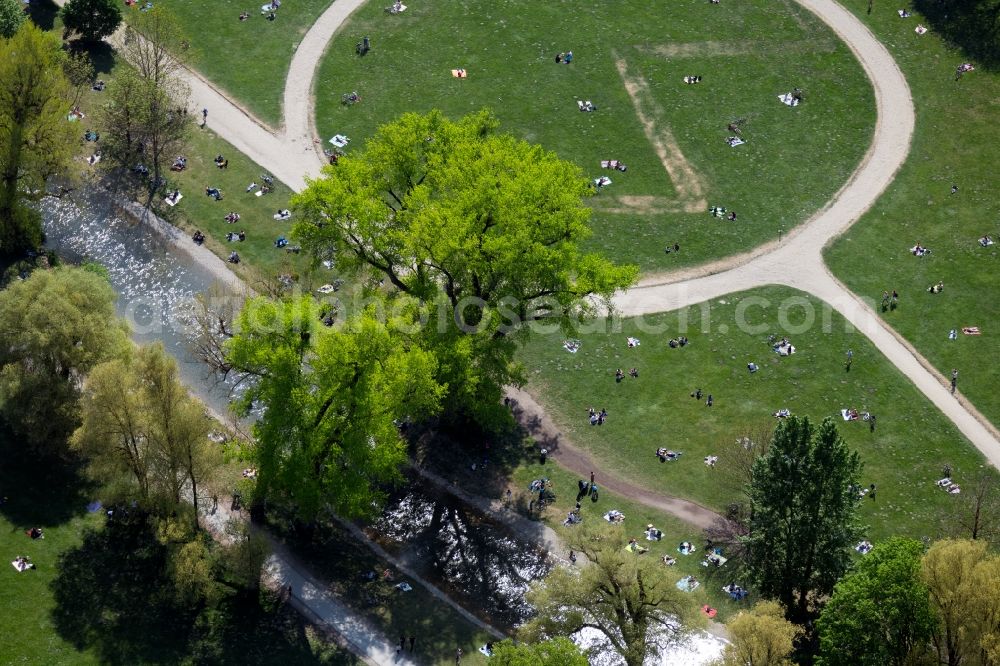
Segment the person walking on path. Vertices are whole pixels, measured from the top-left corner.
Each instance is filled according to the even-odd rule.
[[[463,652],[461,648],[457,648],[455,655],[455,661],[456,665],[460,664],[462,656],[463,656]]]
[[[849,348],[846,355],[845,370],[849,372],[851,368],[853,360],[853,351]]]
[[[595,474],[592,470],[590,473],[590,482],[591,486],[593,486],[595,481]]]
[[[411,635],[408,640],[409,640],[410,649],[408,650],[412,653],[414,652],[416,636]]]
[[[956,390],[958,373],[958,369],[953,369],[951,374],[951,378],[950,385],[951,394],[954,394]]]
[[[399,641],[399,647],[396,653],[398,657],[405,649],[406,643],[406,639],[405,635],[401,634]]]
[[[217,511],[218,507],[218,496],[217,494],[213,494],[212,499],[212,508],[211,510],[213,514]]]
[[[202,114],[203,118],[202,127],[205,127],[207,124],[207,118],[208,112],[207,108],[203,108],[202,110]]]

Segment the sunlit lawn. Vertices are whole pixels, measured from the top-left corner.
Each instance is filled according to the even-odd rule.
[[[536,335],[519,355],[529,372],[529,389],[540,399],[570,439],[590,452],[605,473],[613,473],[660,492],[689,498],[719,510],[738,497],[739,489],[730,479],[726,453],[740,436],[775,427],[773,412],[784,408],[817,421],[832,416],[846,442],[860,453],[864,464],[862,483],[877,485],[877,499],[864,502],[863,516],[874,539],[894,534],[939,537],[943,520],[958,499],[935,487],[945,464],[951,464],[956,482],[969,484],[986,467],[982,456],[927,399],[862,336],[846,330],[844,320],[815,299],[784,288],[771,288],[733,295],[677,313],[623,320],[618,331],[581,333],[582,348],[574,355],[564,350],[559,333]],[[843,422],[839,411],[848,407],[877,415],[877,430],[871,433],[866,422]],[[768,335],[788,336],[798,352],[785,358],[772,351]],[[678,461],[661,464],[654,454],[660,446],[683,452]],[[603,426],[590,426],[587,408],[608,409],[608,420]],[[670,349],[666,341],[683,333],[691,340],[685,348]],[[637,368],[640,376],[615,382],[615,370]],[[705,466],[704,456],[720,455],[716,468]],[[844,366],[847,349],[853,350],[853,365],[848,373]],[[626,337],[638,337],[641,345],[629,350]],[[690,397],[699,387],[705,394],[700,401]],[[761,368],[752,375],[746,367],[751,361]],[[706,406],[707,393],[713,396],[714,406]]]
[[[341,132],[354,140],[348,152],[361,149],[377,127],[408,111],[440,109],[453,118],[489,106],[502,121],[502,129],[537,143],[578,164],[589,178],[608,175],[614,182],[593,200],[592,245],[615,260],[636,263],[646,270],[672,269],[749,249],[802,222],[840,188],[867,148],[875,118],[870,85],[850,53],[819,20],[793,3],[754,1],[714,5],[702,0],[683,0],[666,4],[635,1],[585,5],[567,1],[500,0],[486,4],[461,0],[415,3],[398,17],[383,13],[384,2],[373,0],[355,13],[331,44],[316,81],[317,127],[324,141]],[[695,213],[609,213],[630,201],[641,206],[669,206],[683,200],[644,132],[615,63],[623,62],[628,78],[648,81],[643,107],[657,137],[669,130],[703,187],[706,204]],[[725,142],[728,123],[743,118],[747,144],[731,149]],[[777,96],[797,86],[805,89],[806,102],[793,110],[779,102]],[[708,215],[707,205],[722,205],[739,212],[735,224]],[[353,46],[362,35],[371,35],[372,49],[364,58],[354,55]],[[600,160],[624,161],[628,172],[601,170]],[[357,90],[363,101],[349,107],[341,105],[342,94]],[[554,63],[555,53],[571,49],[575,57],[569,66]],[[596,113],[579,113],[576,98],[592,100]],[[703,75],[701,84],[684,85],[684,75]],[[665,255],[664,246],[680,243],[682,253]],[[456,80],[449,71],[465,68],[469,77]]]
[[[876,3],[876,10],[864,19],[888,47],[908,79],[917,111],[917,123],[909,159],[884,197],[825,254],[835,274],[862,297],[878,300],[883,290],[899,290],[901,307],[884,315],[886,321],[904,336],[947,378],[954,367],[960,371],[958,387],[993,424],[1000,424],[1000,396],[994,360],[1000,352],[1000,303],[997,299],[1000,258],[1000,207],[996,194],[995,162],[996,100],[1000,95],[1000,74],[980,66],[957,82],[953,79],[956,66],[970,58],[942,43],[933,26],[914,11],[912,18],[899,19],[893,6]],[[907,250],[918,243],[933,250],[930,256],[916,259]],[[982,336],[962,335],[961,327],[979,326]],[[998,244],[983,249],[977,240],[987,234]],[[930,295],[925,289],[943,280],[944,292]],[[920,37],[913,30],[921,22],[932,30]],[[958,329],[958,340],[948,340],[951,329]],[[863,3],[850,6],[860,14]],[[958,185],[958,193],[951,194],[951,185]]]

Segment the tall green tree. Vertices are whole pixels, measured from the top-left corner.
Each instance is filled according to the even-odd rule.
[[[76,126],[66,121],[72,95],[62,67],[62,52],[59,40],[29,22],[20,27],[13,37],[0,41],[0,181],[0,256],[10,257],[38,247],[42,239],[40,215],[25,204],[25,200],[42,197],[47,179],[63,172],[70,162],[77,143]]]
[[[63,69],[68,81],[72,87],[73,93],[73,106],[77,105],[84,89],[90,86],[94,80],[95,74],[95,68],[87,51],[73,51],[63,60]]]
[[[724,650],[722,658],[717,662],[719,666],[789,666],[793,663],[790,658],[794,647],[794,642],[802,632],[798,627],[785,619],[783,610],[780,604],[774,601],[761,601],[749,611],[739,612],[727,625],[730,641]]]
[[[6,39],[12,37],[18,30],[25,21],[26,17],[23,4],[20,0],[0,0],[0,38]]]
[[[261,298],[249,300],[239,315],[236,335],[226,343],[231,368],[251,379],[238,405],[245,414],[256,405],[265,409],[254,425],[253,456],[258,467],[257,498],[284,498],[294,503],[303,518],[310,519],[327,507],[346,517],[367,516],[383,497],[382,484],[399,479],[399,468],[405,461],[405,449],[397,425],[405,417],[422,418],[438,410],[443,389],[435,382],[436,359],[401,331],[413,322],[379,321],[373,306],[357,314],[337,330],[321,325],[317,303],[308,297],[287,301],[272,301]]]
[[[66,439],[77,425],[79,386],[84,376],[98,363],[127,354],[128,348],[127,327],[115,314],[113,292],[107,280],[94,272],[73,268],[59,268],[52,270],[36,270],[25,280],[14,283],[0,293],[0,414],[22,441],[43,450],[59,454],[64,448]]]
[[[940,662],[949,666],[975,665],[989,666],[1000,663],[1000,596],[996,592],[1000,574],[1000,557],[989,551],[989,544],[980,539],[975,541],[957,540],[944,540],[933,543],[923,558],[921,565],[922,577],[930,592],[931,605],[938,619],[933,639]]]
[[[163,515],[173,513],[191,500],[194,510],[192,523],[196,531],[201,485],[210,480],[221,463],[221,451],[207,438],[211,424],[202,405],[190,395],[179,380],[176,362],[164,352],[161,344],[140,347],[134,354],[124,359],[115,359],[95,367],[89,375],[82,401],[82,422],[71,442],[88,459],[90,473],[116,496],[122,499],[137,497],[148,507]]]
[[[588,666],[589,662],[585,654],[570,640],[564,637],[555,638],[537,643],[516,643],[509,639],[494,645],[493,652],[490,662],[491,666]]]
[[[929,599],[929,590],[921,578],[922,543],[914,540],[896,537],[879,544],[858,562],[853,571],[838,582],[817,623],[820,645],[819,666],[901,666],[911,663],[926,652],[936,625]]]
[[[618,527],[593,528],[585,524],[567,534],[567,546],[584,555],[589,563],[581,568],[558,567],[546,578],[533,584],[527,596],[538,615],[522,628],[522,635],[529,640],[549,639],[573,634],[587,627],[600,632],[615,653],[629,666],[641,666],[647,658],[658,654],[664,642],[677,637],[680,632],[698,625],[702,618],[691,597],[677,588],[657,560],[635,554],[625,549],[626,539]]]
[[[183,150],[187,130],[190,126],[186,116],[178,110],[186,104],[186,91],[180,82],[172,79],[157,81],[142,76],[138,71],[129,69],[122,72],[109,84],[107,102],[103,107],[99,122],[102,134],[102,154],[109,167],[129,169],[141,162],[150,170],[154,184],[166,168],[166,163]]]
[[[66,31],[78,34],[86,42],[97,42],[113,34],[118,28],[122,21],[122,13],[120,4],[114,0],[69,0],[61,9],[60,14]]]
[[[636,268],[616,266],[599,255],[582,252],[579,244],[589,236],[588,182],[578,167],[541,148],[497,131],[499,122],[486,110],[454,122],[435,111],[424,115],[409,113],[380,128],[363,150],[339,161],[292,201],[304,213],[292,233],[318,260],[334,256],[342,269],[374,273],[400,292],[433,307],[427,332],[440,358],[443,383],[449,384],[449,410],[499,403],[501,386],[520,379],[512,360],[514,345],[507,340],[513,333],[526,330],[526,324],[543,321],[568,327],[607,303],[614,292],[630,285],[638,274]]]
[[[801,622],[808,618],[811,600],[831,593],[835,584],[848,569],[852,550],[861,533],[857,517],[858,497],[857,487],[861,463],[857,453],[850,450],[839,435],[832,419],[826,418],[816,430],[807,418],[790,417],[779,422],[767,453],[754,462],[749,492],[751,509],[749,534],[743,537],[748,572],[751,582],[763,597],[780,600],[792,620]]]

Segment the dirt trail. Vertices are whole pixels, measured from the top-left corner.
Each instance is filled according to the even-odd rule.
[[[702,530],[709,528],[723,519],[720,515],[694,502],[654,492],[602,471],[600,465],[592,460],[589,455],[565,437],[537,401],[526,390],[509,387],[506,394],[514,402],[514,415],[531,436],[548,450],[550,456],[561,466],[587,481],[591,472],[596,474],[595,481],[599,487],[673,516]]]

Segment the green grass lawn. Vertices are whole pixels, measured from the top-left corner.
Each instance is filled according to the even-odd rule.
[[[870,212],[829,249],[825,256],[835,274],[859,295],[878,301],[883,290],[897,289],[901,296],[899,309],[885,314],[886,321],[904,336],[946,377],[954,367],[960,371],[958,387],[993,424],[1000,424],[1000,392],[996,391],[996,371],[992,361],[1000,352],[1000,302],[996,300],[1000,237],[995,172],[996,99],[1000,98],[1000,73],[979,68],[955,82],[954,70],[967,57],[945,45],[934,32],[934,26],[916,14],[904,21],[895,14],[895,6],[877,4],[871,17],[863,17],[891,51],[908,79],[917,111],[917,124],[909,159],[890,188]],[[918,242],[932,250],[932,255],[918,259],[906,251]],[[960,328],[977,325],[983,331],[980,337],[962,335]],[[998,244],[983,249],[976,241],[988,233]],[[933,30],[921,38],[912,31],[921,21]],[[925,290],[940,281],[946,284],[943,293],[932,295]],[[958,340],[950,341],[948,332],[959,328]],[[860,14],[863,3],[853,3],[852,8]],[[953,184],[960,188],[956,194],[950,193]]]
[[[279,126],[282,118],[281,107],[285,80],[290,62],[299,42],[322,12],[331,4],[331,0],[291,0],[278,9],[275,21],[267,21],[259,9],[267,0],[219,0],[208,4],[194,0],[157,0],[156,4],[167,9],[175,16],[190,45],[186,54],[189,64],[229,95],[236,102],[273,127]],[[125,20],[140,10],[135,7],[125,9]],[[249,20],[241,22],[237,19],[243,10],[250,14]]]
[[[52,466],[28,473],[5,456],[4,465],[0,466],[0,497],[6,498],[0,509],[0,614],[0,664],[97,664],[101,662],[91,650],[82,651],[56,633],[51,615],[55,604],[50,586],[56,575],[59,554],[80,544],[82,530],[102,524],[103,513],[87,514],[86,505],[92,499],[73,477]],[[30,557],[37,569],[19,573],[10,564],[18,555]],[[32,527],[43,528],[44,539],[32,540],[24,532]]]
[[[332,43],[316,81],[318,129],[324,140],[339,132],[354,139],[351,149],[359,149],[378,126],[405,112],[438,108],[454,118],[488,105],[497,113],[506,131],[538,143],[579,164],[590,178],[608,174],[614,182],[592,201],[594,209],[592,246],[615,260],[637,263],[645,270],[672,269],[749,249],[803,221],[842,185],[866,149],[875,119],[870,85],[848,50],[813,16],[792,3],[745,2],[719,6],[700,0],[683,0],[663,6],[634,1],[588,6],[562,1],[499,0],[486,6],[464,0],[417,4],[398,17],[385,15],[382,2],[370,2],[356,13]],[[628,81],[646,80],[646,91],[637,93],[654,137],[670,144],[670,134],[697,176],[673,183],[645,132],[617,65],[620,60]],[[725,206],[739,213],[736,224],[711,217],[692,192],[692,180],[701,184],[704,204]],[[728,123],[743,118],[747,144],[731,149],[725,142]],[[792,110],[776,98],[797,86],[805,89],[806,103]],[[360,35],[371,35],[372,51],[362,58],[352,53]],[[625,173],[600,169],[600,160],[619,159],[629,167]],[[357,90],[363,101],[350,107],[341,105],[341,94]],[[575,98],[590,99],[599,109],[594,113],[579,113]],[[553,55],[570,49],[575,57],[570,65],[556,65]],[[664,212],[680,203],[695,204],[697,213]],[[684,75],[703,75],[700,85],[684,85]],[[663,247],[678,242],[683,252],[666,256]],[[468,79],[452,78],[452,68],[466,68]]]
[[[818,300],[784,288],[769,288],[730,296],[679,312],[622,321],[618,331],[581,333],[582,347],[575,355],[564,350],[559,333],[536,334],[519,355],[529,374],[529,385],[571,440],[593,453],[604,473],[614,473],[664,493],[690,498],[720,511],[739,494],[725,455],[739,437],[775,427],[774,411],[785,408],[818,421],[827,416],[836,417],[840,433],[864,460],[863,484],[877,483],[877,499],[865,502],[862,514],[875,540],[892,534],[939,537],[943,519],[957,501],[934,486],[945,463],[952,465],[957,482],[969,484],[984,467],[984,459],[932,405],[860,334],[847,332],[841,316],[824,312]],[[839,411],[845,407],[877,414],[877,432],[871,433],[866,422],[842,422]],[[798,352],[789,357],[779,357],[768,342],[768,334],[788,335]],[[659,446],[681,451],[680,461],[661,464],[654,454]],[[609,419],[603,426],[590,426],[587,408],[608,409]],[[615,382],[615,370],[638,368],[639,378]],[[666,341],[683,333],[691,340],[688,346],[671,350]],[[690,396],[698,387],[715,398],[712,408]],[[853,365],[849,373],[843,368],[847,349],[853,350]],[[703,464],[704,456],[721,456],[715,469]],[[816,314],[812,326],[803,326],[806,309]],[[640,347],[628,349],[626,336],[640,338]],[[750,361],[761,366],[755,375],[747,372]]]

